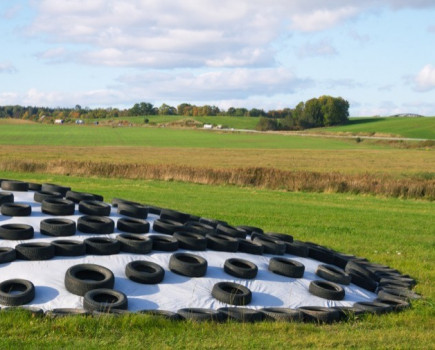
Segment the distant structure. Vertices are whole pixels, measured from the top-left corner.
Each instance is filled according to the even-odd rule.
[[[398,114],[390,116],[391,117],[425,117],[423,116],[418,114],[410,113],[401,113],[403,114]]]
[[[204,124],[203,128],[206,129],[212,129],[213,127],[213,125],[211,124]]]

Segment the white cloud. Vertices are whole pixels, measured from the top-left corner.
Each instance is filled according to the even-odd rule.
[[[296,14],[291,16],[292,24],[292,28],[298,30],[307,32],[312,31],[318,31],[330,28],[334,26],[338,23],[344,20],[352,17],[359,13],[359,9],[355,7],[350,6],[337,9],[336,8],[328,9],[325,8],[312,11],[306,13]]]
[[[17,71],[16,67],[11,63],[9,62],[0,62],[0,74],[3,73],[10,73],[8,74],[16,73]]]
[[[44,106],[73,106],[77,104],[93,107],[98,106],[114,106],[125,105],[130,106],[139,101],[147,100],[153,103],[157,101],[171,103],[175,102],[206,103],[221,105],[221,101],[242,101],[256,96],[256,102],[252,106],[263,107],[262,101],[280,94],[290,95],[297,90],[311,85],[313,83],[308,79],[301,79],[295,76],[292,72],[282,68],[249,69],[241,68],[232,70],[226,69],[199,73],[195,74],[190,72],[166,72],[159,70],[152,70],[142,74],[134,75],[128,75],[120,77],[117,84],[104,89],[74,92],[64,91],[44,91],[33,88],[21,94],[15,93],[0,93],[0,104],[14,104]]]
[[[430,64],[426,64],[420,71],[415,78],[415,85],[416,83],[415,89],[418,91],[427,91],[431,90],[435,88],[435,67]]]
[[[301,58],[321,56],[332,56],[337,55],[337,51],[333,45],[327,40],[322,40],[315,43],[311,43],[309,42],[304,45],[298,49],[297,54]]]
[[[275,41],[296,31],[320,31],[333,27],[366,11],[386,7],[395,8],[433,6],[433,1],[416,1],[394,0],[354,2],[351,7],[348,0],[273,0],[266,2],[259,0],[203,0],[199,2],[195,0],[175,1],[170,0],[32,0],[31,3],[38,13],[27,30],[34,35],[44,34],[48,41],[63,46],[78,44],[77,50],[67,58],[85,63],[113,66],[132,66],[148,68],[215,67],[271,67],[276,64],[272,48]]]

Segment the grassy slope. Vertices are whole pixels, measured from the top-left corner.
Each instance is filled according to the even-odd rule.
[[[36,320],[23,315],[1,315],[0,326],[2,330],[1,347],[23,346],[78,347],[96,348],[102,346],[113,348],[122,346],[140,348],[145,345],[154,348],[203,348],[262,348],[266,347],[279,348],[287,347],[340,348],[360,347],[367,348],[432,348],[435,341],[434,330],[434,292],[432,287],[435,277],[432,264],[435,259],[433,238],[435,218],[434,203],[420,201],[376,198],[369,196],[334,194],[292,193],[221,186],[205,186],[182,183],[66,177],[37,174],[0,173],[0,177],[46,182],[53,182],[71,186],[76,189],[104,194],[107,200],[116,196],[183,210],[199,215],[223,219],[233,224],[250,224],[260,226],[267,230],[291,233],[298,239],[314,241],[345,252],[367,257],[373,261],[390,265],[418,279],[416,290],[425,296],[425,300],[414,303],[413,309],[402,313],[367,317],[362,320],[331,325],[287,324],[266,323],[251,325],[230,324],[218,325],[210,324],[172,323],[145,317],[128,317],[96,319]]]
[[[435,139],[435,118],[433,117],[410,118],[402,117],[396,118],[350,118],[350,121],[348,125],[335,127],[312,129],[312,131],[333,132],[371,133],[386,134],[391,134],[404,137],[415,138]]]

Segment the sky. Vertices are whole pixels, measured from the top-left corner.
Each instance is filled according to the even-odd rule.
[[[415,113],[435,117],[435,0],[165,0],[0,0],[0,105],[12,105],[60,107],[108,107],[129,108],[139,102],[149,102],[159,107],[163,102],[175,106],[183,102],[199,105],[215,105],[226,110],[231,106],[270,110],[296,106],[298,102],[325,95],[340,96],[350,102],[350,116],[391,115],[401,113]]]

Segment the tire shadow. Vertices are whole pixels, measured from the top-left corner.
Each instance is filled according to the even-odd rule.
[[[35,297],[32,302],[32,304],[44,304],[51,301],[55,299],[59,294],[58,290],[55,289],[51,287],[45,286],[35,286]]]

